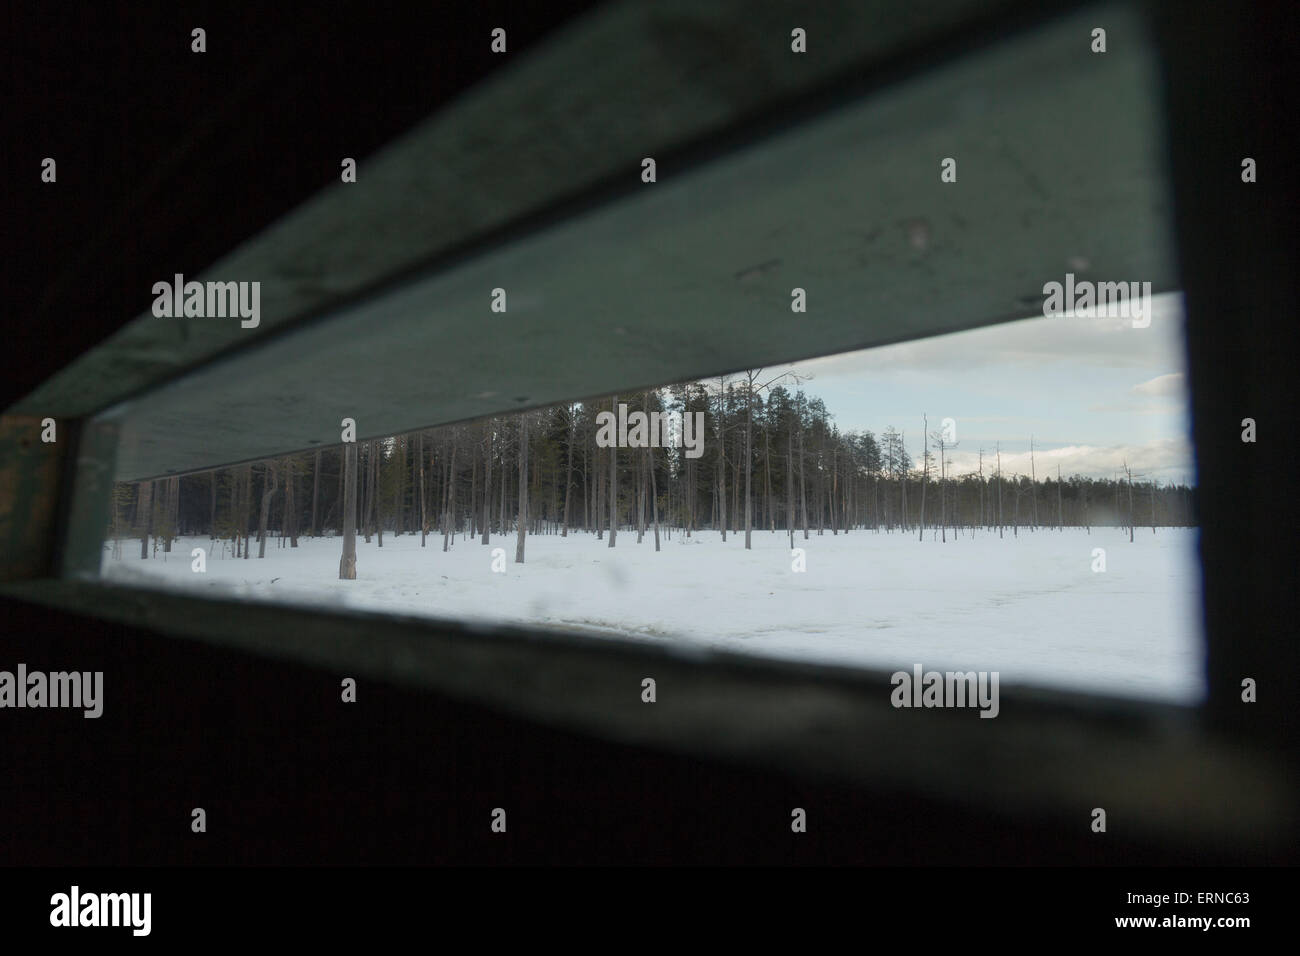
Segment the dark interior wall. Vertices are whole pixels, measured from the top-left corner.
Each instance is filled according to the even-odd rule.
[[[147,308],[146,290],[165,273],[195,274],[338,178],[340,157],[363,159],[502,65],[488,48],[491,28],[506,24],[511,49],[524,50],[595,4],[592,0],[560,0],[532,6],[489,0],[468,4],[405,4],[398,19],[361,4],[141,5],[119,0],[54,12],[37,4],[12,5],[3,13],[4,75],[13,96],[6,98],[0,154],[16,188],[5,191],[5,220],[23,224],[22,236],[8,235],[6,294],[24,307],[4,320],[10,349],[23,356],[4,379],[5,407]],[[49,155],[58,161],[57,186],[40,184],[41,159]],[[194,27],[207,30],[207,51],[198,58],[189,48]]]
[[[1277,694],[1257,708],[1240,705],[1241,679],[1300,674],[1300,644],[1286,636],[1295,629],[1296,540],[1289,530],[1300,524],[1300,502],[1294,494],[1276,494],[1296,479],[1297,444],[1291,437],[1295,398],[1297,263],[1300,259],[1294,210],[1300,207],[1297,178],[1286,168],[1259,175],[1255,183],[1242,182],[1242,160],[1271,165],[1294,155],[1296,70],[1293,38],[1299,25],[1295,5],[1260,4],[1232,10],[1212,3],[1169,3],[1158,4],[1156,18],[1166,64],[1164,87],[1180,266],[1187,304],[1187,346],[1202,533],[1200,545],[1208,626],[1224,638],[1210,644],[1210,707],[1215,723],[1255,738],[1273,738],[1292,756],[1300,745],[1300,719],[1287,681],[1270,680]],[[1257,441],[1242,442],[1243,421],[1256,420]]]
[[[5,713],[7,773],[0,779],[0,816],[23,825],[4,828],[4,862],[47,865],[192,864],[905,864],[994,865],[1258,863],[1258,852],[1146,844],[1115,826],[1102,838],[1080,823],[1065,825],[960,806],[914,793],[877,792],[609,743],[551,729],[440,696],[360,679],[356,704],[341,702],[341,674],[276,662],[8,601],[4,666],[24,660],[30,668],[104,670],[107,703],[102,718],[86,719],[77,712],[16,710]],[[507,834],[490,832],[490,814],[495,806],[507,809]],[[791,810],[799,806],[808,812],[808,832],[791,833]],[[190,833],[192,808],[207,810],[208,833]]]

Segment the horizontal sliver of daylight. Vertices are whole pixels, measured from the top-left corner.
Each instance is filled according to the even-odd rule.
[[[179,477],[117,485],[102,574],[112,581],[199,590],[209,595],[545,628],[851,667],[999,672],[1002,682],[1194,703],[1204,696],[1193,464],[1181,359],[1181,307],[1176,295],[1154,302],[1149,325],[1082,314],[1032,319],[932,339],[356,443],[354,468],[336,447]],[[356,482],[355,579],[340,578],[347,481]]]

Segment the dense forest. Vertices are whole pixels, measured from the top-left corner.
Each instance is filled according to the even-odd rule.
[[[1128,529],[1193,525],[1192,489],[1182,484],[1162,484],[1128,472],[1110,479],[1052,475],[1030,475],[1002,473],[1000,448],[979,448],[978,469],[956,474],[943,432],[920,430],[921,460],[908,456],[904,432],[888,427],[882,433],[839,431],[824,404],[778,378],[763,384],[757,371],[731,378],[687,384],[355,442],[200,473],[116,485],[108,536],[118,557],[125,539],[139,539],[141,557],[168,551],[178,535],[202,535],[228,543],[234,556],[247,558],[271,546],[296,547],[300,536],[345,535],[353,533],[382,547],[384,535],[420,534],[422,543],[450,549],[458,536],[488,543],[496,536],[514,537],[517,561],[524,561],[526,535],[588,533],[614,547],[624,534],[654,537],[710,530],[743,538],[747,548],[755,531],[781,532],[791,539],[861,530],[915,534],[944,542],[975,528],[1010,537],[1027,530],[1104,525]],[[623,404],[631,410],[704,416],[703,454],[691,458],[681,447],[600,447],[597,416]]]

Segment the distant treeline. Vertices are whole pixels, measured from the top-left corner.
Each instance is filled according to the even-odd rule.
[[[924,435],[925,452],[919,464],[908,455],[901,431],[839,431],[821,400],[750,371],[730,380],[692,383],[644,393],[616,396],[356,443],[356,533],[382,543],[383,533],[440,535],[445,549],[459,533],[484,539],[507,534],[525,534],[587,532],[604,539],[612,523],[616,531],[705,530],[748,536],[757,530],[806,536],[860,530],[927,533],[941,540],[963,529],[980,528],[1004,534],[1055,527],[1168,527],[1194,524],[1192,488],[1181,484],[1163,484],[1128,474],[1110,479],[1002,474],[998,449],[983,449],[978,470],[955,475],[942,431]],[[115,486],[110,538],[140,538],[142,555],[169,548],[176,535],[205,535],[231,541],[237,554],[247,555],[250,538],[264,551],[269,536],[296,547],[298,536],[343,532],[345,493],[343,444],[205,472]],[[597,415],[622,403],[632,410],[704,414],[703,455],[689,458],[681,448],[599,448]]]

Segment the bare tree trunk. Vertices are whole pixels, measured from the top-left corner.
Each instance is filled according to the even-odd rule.
[[[926,487],[928,479],[928,419],[923,415],[923,475],[920,508],[920,527],[918,541],[923,540],[924,528]]]
[[[290,548],[298,548],[298,520],[295,489],[295,472],[293,459],[289,458],[286,463],[286,493],[285,508],[286,520],[290,537]]]
[[[393,536],[397,537],[402,533],[405,517],[405,485],[407,470],[403,456],[405,451],[405,440],[401,438],[394,439],[392,465],[395,472],[395,486],[393,500],[393,513],[394,521]],[[380,541],[382,547],[382,528],[383,518],[381,514]]]
[[[657,485],[653,454],[653,448],[646,448],[649,459],[649,467],[651,491],[651,503],[654,526],[655,551],[660,552],[659,517],[657,503]]]
[[[506,500],[508,481],[508,476],[506,470],[506,456],[504,448],[501,456],[503,457],[500,480],[501,489],[499,499],[499,519],[498,523],[499,533],[504,536],[507,525],[505,520],[506,514]]]
[[[900,499],[900,506],[901,510],[900,521],[901,527],[905,532],[909,529],[908,520],[909,516],[906,504],[907,474],[905,439],[905,432],[900,432],[899,439]]]
[[[477,501],[477,468],[478,456],[473,453],[471,443],[471,491],[468,504],[468,512],[469,534],[472,538],[475,534],[474,523],[476,519],[477,511],[476,507]],[[472,442],[472,432],[466,438]]]
[[[314,538],[319,534],[318,515],[319,491],[320,485],[321,451],[317,449],[314,456],[312,513],[309,536]]]
[[[732,486],[732,507],[730,517],[730,527],[734,534],[739,528],[741,523],[740,519],[739,508],[740,485],[739,481],[740,465],[737,454],[737,460],[733,463]]]
[[[338,517],[340,532],[342,532],[343,524],[344,496],[344,480],[346,449],[341,445],[339,468],[337,479],[337,483],[335,513]]]
[[[606,510],[605,503],[606,470],[601,467],[600,450],[597,446],[593,452],[593,467],[596,471],[596,485],[593,515],[593,520],[596,530],[597,540],[604,540]]]
[[[419,516],[421,531],[421,547],[427,547],[428,523],[426,493],[423,432],[420,432],[417,441],[418,479],[419,507]]]
[[[722,542],[726,542],[727,530],[727,518],[724,444],[719,442],[719,454],[717,466],[717,489],[716,496],[718,500],[718,521],[721,531]]]
[[[809,537],[805,473],[804,448],[804,432],[802,416],[796,416],[799,429],[799,475],[800,497],[803,537],[806,542]]]
[[[244,465],[243,474],[243,480],[244,490],[242,496],[242,503],[244,510],[243,520],[244,536],[244,560],[251,559],[251,549],[250,545],[251,539],[252,513],[251,507],[252,475],[252,463]]]
[[[217,494],[216,481],[216,472],[214,469],[210,474],[210,540],[216,541],[216,498]]]
[[[754,383],[757,373],[747,373],[746,386],[746,422],[744,452],[745,490],[745,550],[751,550],[752,524],[752,498],[751,483],[752,461],[752,403],[754,387]]]
[[[775,532],[775,513],[773,505],[773,500],[771,480],[771,449],[770,434],[769,429],[764,429],[764,456],[766,516],[770,531]]]
[[[1037,510],[1036,506],[1037,502],[1036,474],[1034,466],[1033,445],[1033,438],[1031,434],[1030,446],[1031,468],[1031,513],[1032,527],[1035,531],[1038,527]]]
[[[582,468],[583,482],[583,530],[589,533],[592,528],[591,513],[590,490],[588,444],[584,436],[583,449],[583,464]]]
[[[229,474],[230,486],[230,525],[232,532],[234,558],[241,558],[240,545],[240,529],[237,516],[240,512],[239,495],[241,484],[241,475],[231,470]]]
[[[1061,482],[1060,467],[1058,463],[1058,530],[1063,530],[1063,508]]]
[[[637,544],[642,542],[646,528],[646,504],[648,477],[646,474],[645,455],[632,455],[636,471],[634,498],[634,508],[637,524]]]
[[[792,419],[787,434],[787,497],[786,518],[790,549],[794,549],[795,510],[794,501],[793,455],[793,439],[794,423]]]
[[[615,547],[618,519],[617,509],[618,499],[617,468],[617,440],[608,448],[610,456],[608,491],[609,495],[609,527],[608,548]],[[617,394],[612,397],[611,405],[617,419]]]
[[[149,538],[152,531],[153,491],[153,481],[140,482],[137,491],[137,520],[141,528],[141,559],[147,559]]]
[[[422,529],[422,519],[424,512],[423,503],[420,497],[421,491],[420,475],[423,469],[423,432],[418,432],[413,440],[410,436],[406,439],[407,451],[410,468],[409,480],[410,490],[410,509],[408,513],[407,532],[413,534]]]
[[[365,449],[366,453],[364,466],[363,487],[360,521],[364,542],[369,543],[371,539],[371,514],[373,495],[373,441],[366,443]]]
[[[161,526],[159,530],[163,539],[163,554],[170,553],[174,528],[172,524],[174,479],[169,477],[162,480],[161,490],[162,494],[161,509]]]
[[[243,466],[239,476],[240,485],[239,496],[239,505],[241,512],[239,522],[243,532],[244,544],[244,561],[252,557],[252,463]]]
[[[940,474],[939,492],[941,508],[940,513],[940,521],[942,540],[946,544],[947,516],[945,486],[946,476],[945,445],[941,438],[939,444],[941,469]]]
[[[997,449],[997,520],[999,535],[999,539],[1003,538],[1003,516],[1002,505],[1001,482],[1000,455],[1000,445]]]
[[[835,445],[832,445],[831,487],[828,496],[830,518],[833,536],[837,536],[840,522],[843,518],[843,513],[838,511],[839,501],[839,490],[838,475],[839,469],[838,450]]]
[[[485,545],[489,544],[490,509],[491,493],[492,457],[493,433],[493,424],[490,420],[487,426],[487,439],[485,457],[485,482],[482,531],[481,543]]]
[[[453,527],[455,503],[455,461],[457,448],[456,433],[453,433],[451,441],[452,449],[448,467],[447,481],[445,483],[445,491],[443,513],[443,552],[449,551],[455,533]]]
[[[342,483],[345,489],[342,510],[343,547],[339,573],[339,578],[345,580],[354,580],[356,576],[356,509],[357,487],[357,446],[354,441],[343,444],[340,474]]]
[[[1134,515],[1133,494],[1132,475],[1125,461],[1125,470],[1127,478],[1130,513],[1129,517],[1130,533],[1130,543],[1134,542]]]
[[[573,469],[573,445],[576,438],[577,426],[577,410],[571,403],[567,408],[569,429],[568,430],[568,441],[565,492],[561,537],[566,537],[569,528],[571,508],[571,499],[573,483],[572,475]]]
[[[377,546],[383,548],[383,531],[384,515],[382,511],[381,492],[381,462],[383,455],[383,444],[372,442],[371,447],[373,460],[372,471],[372,491],[371,495],[372,523],[377,535]]]
[[[261,503],[259,521],[259,559],[264,558],[265,553],[266,537],[270,503],[276,489],[278,476],[276,465],[269,461],[265,464],[263,493]]]
[[[696,471],[694,459],[687,458],[686,473],[687,478],[686,487],[686,516],[684,522],[685,537],[690,537],[696,529]],[[687,414],[691,413],[688,409]]]
[[[727,537],[728,516],[726,502],[725,462],[726,456],[725,428],[726,424],[725,413],[725,384],[724,379],[720,377],[718,381],[719,394],[718,407],[717,443],[718,449],[717,480],[718,521],[721,531],[721,538],[724,543]]]
[[[525,551],[528,493],[528,421],[529,413],[524,413],[520,416],[519,481],[519,495],[517,525],[516,563],[525,563]]]

